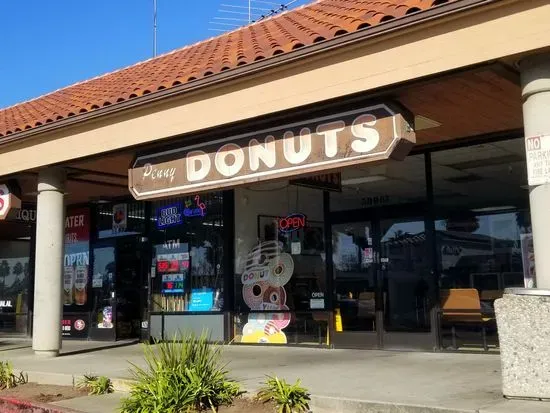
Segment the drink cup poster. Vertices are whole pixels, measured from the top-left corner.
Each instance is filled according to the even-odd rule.
[[[127,228],[127,204],[118,204],[113,206],[113,215],[112,230],[113,234],[121,233],[126,232]]]
[[[85,306],[88,300],[87,291],[89,267],[89,237],[90,216],[89,209],[85,208],[68,210],[65,225],[65,243],[64,266],[63,282],[64,302],[64,306]]]

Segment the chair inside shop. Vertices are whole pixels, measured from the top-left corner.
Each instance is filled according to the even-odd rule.
[[[490,317],[483,313],[481,309],[481,302],[479,293],[477,289],[470,288],[458,289],[441,290],[441,316],[442,324],[450,326],[452,334],[452,347],[457,350],[456,333],[456,326],[469,326],[480,327],[483,343],[483,350],[488,351],[486,328],[488,324],[494,321],[494,317]]]
[[[357,315],[358,319],[363,320],[369,323],[372,323],[372,331],[376,330],[375,329],[375,292],[360,292],[357,302],[358,306],[358,311]]]

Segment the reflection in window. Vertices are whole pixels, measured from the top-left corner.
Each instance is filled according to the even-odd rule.
[[[522,245],[522,241],[530,232],[526,219],[528,215],[525,210],[512,212],[477,214],[475,212],[451,217],[447,219],[436,221],[436,229],[439,259],[441,266],[441,278],[440,283],[442,288],[475,288],[483,295],[484,291],[502,290],[508,287],[523,287],[528,280],[524,280],[523,257],[532,258],[528,245]]]

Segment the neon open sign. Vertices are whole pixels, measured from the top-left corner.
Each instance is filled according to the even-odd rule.
[[[306,222],[307,220],[305,215],[301,213],[295,213],[287,216],[278,218],[278,227],[280,232],[284,233],[288,233],[302,229],[306,226]]]

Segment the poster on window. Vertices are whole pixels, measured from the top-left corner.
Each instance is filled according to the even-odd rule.
[[[64,314],[61,322],[62,328],[62,334],[63,338],[88,338],[89,320],[88,316],[85,312],[84,314]]]
[[[524,282],[525,288],[535,288],[536,284],[536,279],[535,258],[532,233],[525,234],[520,234],[523,267],[524,277]]]
[[[287,292],[284,287],[290,280],[294,272],[294,262],[291,255],[284,252],[282,243],[274,240],[260,243],[248,253],[245,269],[241,277],[243,300],[251,311],[266,311],[261,313],[249,313],[247,321],[242,330],[242,343],[287,344],[287,339],[284,329],[290,324],[290,312],[279,312],[283,311],[289,311],[287,304]]]
[[[63,282],[64,306],[70,306],[72,305],[83,306],[87,305],[87,291],[89,267],[89,228],[90,216],[89,209],[85,208],[68,210],[65,225],[65,244],[64,265]]]
[[[113,234],[116,234],[126,232],[127,228],[127,204],[117,204],[113,206],[113,211],[112,230]]]

